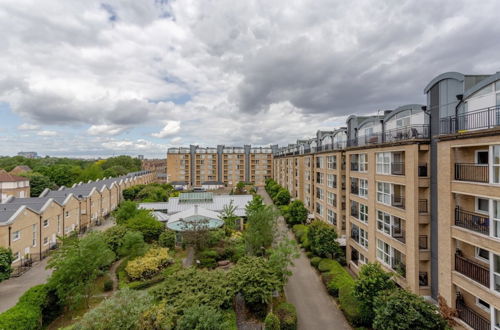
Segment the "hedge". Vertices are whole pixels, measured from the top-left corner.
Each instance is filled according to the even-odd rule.
[[[312,257],[310,260],[311,265],[316,268],[318,268],[319,263],[321,262],[321,258],[319,257]]]
[[[338,263],[334,260],[326,258],[323,259],[322,258],[318,266],[318,270],[321,272],[328,272],[332,270]]]
[[[297,224],[292,227],[292,229],[298,240],[302,242],[305,236],[306,237],[307,237],[308,227],[305,225],[301,224]]]
[[[284,302],[279,304],[276,308],[275,313],[278,317],[280,321],[281,326],[281,330],[297,330],[297,315],[296,310],[294,305],[286,302]]]
[[[349,322],[355,326],[360,326],[366,323],[363,319],[360,307],[360,303],[354,295],[354,286],[347,285],[339,288],[339,301],[340,307]]]
[[[329,272],[332,276],[332,278],[327,286],[329,293],[333,296],[338,297],[340,288],[347,286],[354,287],[355,281],[351,276],[339,263],[335,261],[332,266]]]
[[[0,329],[10,329],[14,330],[37,329],[42,327],[42,312],[48,298],[48,289],[46,285],[42,284],[33,287],[26,291],[20,298],[17,304],[0,315]]]

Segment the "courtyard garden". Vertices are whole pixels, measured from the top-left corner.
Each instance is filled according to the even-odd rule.
[[[259,328],[265,324],[270,329],[296,329],[297,319],[294,307],[285,301],[283,289],[290,274],[287,269],[297,255],[298,248],[295,243],[277,234],[276,223],[279,215],[273,207],[264,205],[260,196],[256,195],[246,208],[246,222],[243,226],[230,204],[221,215],[222,227],[214,229],[205,226],[191,227],[180,233],[168,229],[153,217],[149,211],[138,209],[135,199],[124,201],[114,213],[118,225],[101,232],[91,232],[81,237],[74,235],[62,239],[61,246],[50,255],[48,266],[54,270],[47,283],[29,289],[15,306],[0,315],[0,329],[236,329],[242,326]]]

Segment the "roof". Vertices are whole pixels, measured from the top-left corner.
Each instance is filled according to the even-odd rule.
[[[50,197],[39,197],[21,198],[17,198],[13,197],[13,198],[8,199],[6,203],[0,204],[0,209],[16,209],[23,205],[39,213],[45,209],[46,205],[48,205],[53,201],[60,205],[61,203]]]
[[[463,82],[465,78],[464,74],[457,72],[447,72],[439,75],[432,79],[427,85],[424,89],[424,93],[427,94],[432,87],[436,84],[442,80],[448,79],[452,79]]]
[[[211,229],[219,227],[223,225],[224,221],[220,218],[220,214],[211,210],[206,209],[197,205],[195,205],[181,212],[179,212],[168,217],[167,227],[172,230],[181,231],[189,230],[190,228],[195,230],[200,229],[200,227],[204,227]],[[197,225],[201,225],[197,229]]]
[[[253,199],[252,195],[213,195],[212,202],[196,203],[198,206],[216,212],[222,212],[225,206],[230,204],[232,200],[232,205],[236,207],[235,211],[235,215],[240,216],[246,216],[245,206]],[[166,210],[168,215],[174,214],[185,210],[192,207],[194,203],[179,203],[179,197],[171,197],[168,202],[160,203],[140,203],[138,208],[152,210]]]
[[[181,193],[178,199],[179,199],[179,203],[194,203],[205,202],[209,202],[213,200],[213,194],[209,192],[193,192],[191,193]]]
[[[224,183],[219,181],[205,181],[200,184],[204,185],[224,185]]]
[[[18,174],[31,171],[33,170],[28,166],[26,165],[18,165],[13,169],[9,172],[13,174]]]
[[[29,181],[29,179],[25,177],[18,176],[7,173],[0,172],[0,182],[16,182],[25,181]]]

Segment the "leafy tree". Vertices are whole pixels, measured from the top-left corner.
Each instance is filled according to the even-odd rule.
[[[281,205],[288,205],[290,202],[291,196],[287,189],[281,188],[275,196],[274,195],[273,201],[274,201],[276,205],[280,206]]]
[[[157,186],[150,185],[146,186],[137,194],[136,199],[145,202],[164,202],[168,201],[168,197],[169,197],[166,191],[162,188],[158,186]]]
[[[263,200],[261,196],[259,195],[254,195],[252,199],[246,206],[246,213],[247,217],[250,217],[252,213],[263,208],[264,206]]]
[[[128,173],[129,171],[123,166],[119,165],[115,165],[104,170],[103,173],[104,177],[116,177],[124,175]]]
[[[264,323],[265,325],[265,330],[279,330],[281,329],[280,322],[279,318],[273,313],[271,312],[269,312],[265,319]]]
[[[271,300],[274,293],[275,292],[281,289],[281,282],[276,275],[270,263],[265,258],[259,257],[251,257],[247,256],[240,259],[236,265],[236,266],[231,269],[230,274],[231,279],[236,292],[240,292],[248,306],[254,310],[261,311]]]
[[[106,243],[111,250],[117,255],[118,251],[122,244],[123,240],[123,238],[128,231],[128,230],[125,226],[119,225],[118,225],[111,227],[103,232],[103,237]]]
[[[223,209],[221,213],[221,218],[224,222],[224,226],[226,230],[226,231],[229,235],[232,229],[233,231],[236,227],[236,223],[239,218],[235,213],[237,207],[233,205],[233,200],[231,200],[229,204],[223,206]]]
[[[102,234],[92,232],[82,238],[72,237],[62,238],[63,242],[61,248],[55,250],[48,264],[48,268],[52,268],[54,270],[48,282],[50,288],[54,288],[60,300],[66,305],[72,307],[83,301],[88,305],[91,291],[95,284],[95,280],[101,273],[103,268],[107,266],[115,259],[115,255],[107,245]]]
[[[248,226],[244,234],[245,245],[249,254],[254,255],[262,255],[268,247],[270,247],[273,241],[276,224],[277,215],[275,210],[267,206],[252,213],[248,218]]]
[[[90,180],[94,181],[98,179],[100,179],[104,177],[104,173],[102,167],[96,163],[93,164],[84,168],[82,172],[80,177],[80,181],[86,182]]]
[[[298,200],[295,200],[289,205],[287,210],[288,212],[288,222],[292,225],[299,224],[303,224],[307,221],[308,211],[305,207],[302,201]]]
[[[136,203],[131,201],[125,201],[121,203],[120,203],[119,207],[113,212],[113,214],[118,224],[123,224],[140,213],[140,211]]]
[[[119,254],[122,256],[128,256],[132,258],[143,255],[147,251],[147,246],[144,240],[142,233],[134,231],[128,231],[124,236],[122,240],[121,246],[119,249]]]
[[[27,172],[29,173],[24,173],[20,175],[26,177],[30,180],[30,191],[31,197],[38,197],[46,188],[51,189],[57,189],[57,185],[53,182],[48,177],[37,172]]]
[[[175,247],[176,237],[176,233],[173,231],[168,229],[161,233],[158,240],[158,244],[163,247],[166,247],[172,249]]]
[[[274,181],[270,181],[266,186],[266,190],[273,199],[282,187]]]
[[[175,308],[165,300],[161,300],[159,304],[153,305],[141,315],[138,329],[160,329],[171,330],[175,328],[175,324],[177,316],[177,312]]]
[[[125,288],[116,292],[111,298],[105,300],[96,307],[88,312],[71,329],[80,330],[108,329],[110,330],[135,329],[139,329],[139,321],[142,314],[150,309],[153,303],[152,298],[146,291],[136,291]]]
[[[179,318],[176,330],[215,330],[226,329],[224,326],[224,315],[218,310],[210,306],[202,305],[200,306],[194,306],[189,308],[184,311],[183,316]]]
[[[448,328],[447,323],[441,316],[437,307],[427,302],[423,298],[405,290],[397,289],[388,292],[384,291],[375,298],[374,310],[375,316],[372,327],[376,330],[404,330],[408,329],[437,330],[443,330]]]
[[[111,157],[105,160],[101,165],[104,170],[118,166],[124,167],[127,171],[128,172],[132,172],[139,171],[141,168],[141,160],[129,156],[121,155],[122,156]]]
[[[292,273],[288,268],[293,265],[293,260],[299,257],[299,250],[295,240],[291,240],[285,237],[284,236],[269,252],[269,263],[277,277],[281,282],[281,286],[285,285],[289,277]]]
[[[133,186],[123,190],[123,196],[125,200],[129,201],[133,201],[137,199],[137,194],[147,185],[137,185]]]
[[[9,278],[12,271],[11,265],[13,260],[13,255],[11,250],[7,248],[1,247],[0,248],[0,282]]]
[[[358,279],[355,281],[354,292],[354,296],[357,298],[361,305],[361,310],[367,322],[370,322],[375,317],[374,310],[376,305],[375,301],[377,296],[381,293],[395,288],[395,284],[391,279],[391,274],[384,271],[378,263],[369,263],[362,266],[358,275]]]
[[[165,229],[164,224],[156,220],[151,214],[147,213],[140,212],[132,218],[127,220],[125,226],[131,230],[137,231],[142,233],[145,242],[150,243],[154,241],[157,241],[160,235]]]
[[[307,234],[310,245],[311,251],[318,256],[323,257],[332,257],[339,254],[341,250],[337,241],[337,234],[334,228],[324,222],[320,221],[315,221],[309,225],[309,229]]]
[[[236,186],[236,194],[242,194],[246,191],[244,191],[245,186],[245,182],[239,181]]]

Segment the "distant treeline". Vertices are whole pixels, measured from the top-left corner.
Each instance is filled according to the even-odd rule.
[[[71,187],[75,183],[99,179],[106,177],[114,177],[141,170],[141,160],[127,156],[119,156],[96,161],[90,160],[63,158],[54,158],[50,157],[35,159],[30,159],[19,156],[13,157],[0,157],[0,169],[10,171],[17,166],[24,165],[31,167],[32,171],[21,175],[29,178],[31,187],[31,197],[37,197],[45,188],[56,189],[61,186]]]

